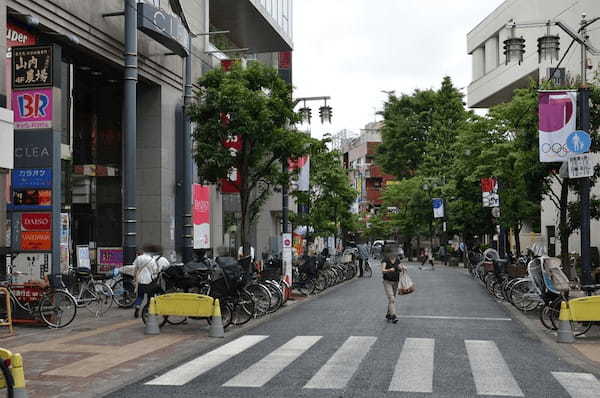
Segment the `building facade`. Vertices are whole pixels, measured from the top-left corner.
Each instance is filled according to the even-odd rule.
[[[0,44],[0,54],[6,54],[7,61],[1,64],[0,107],[18,112],[25,91],[14,89],[19,72],[12,67],[12,53],[18,53],[17,47],[29,44],[54,48],[54,83],[49,89],[52,107],[51,125],[18,123],[22,114],[14,116],[14,137],[0,129],[0,144],[13,149],[13,137],[16,164],[0,163],[1,197],[7,199],[0,215],[0,246],[14,253],[13,266],[31,269],[25,279],[38,279],[51,270],[55,246],[48,247],[31,241],[57,235],[55,230],[37,231],[28,229],[25,223],[44,222],[44,209],[55,219],[60,218],[60,255],[61,271],[79,262],[79,256],[89,256],[91,263],[101,272],[119,263],[128,222],[135,224],[134,242],[138,248],[144,243],[162,244],[165,256],[172,261],[180,261],[191,210],[185,208],[186,187],[196,180],[193,173],[183,173],[186,150],[185,144],[184,87],[186,80],[186,59],[191,72],[188,80],[193,83],[205,72],[220,65],[227,55],[219,52],[208,32],[215,28],[231,31],[228,36],[235,45],[247,48],[248,57],[278,67],[278,53],[291,51],[292,1],[156,0],[134,1],[137,13],[137,104],[134,112],[137,125],[134,149],[126,148],[125,126],[126,112],[124,88],[125,19],[122,12],[131,4],[124,0],[108,0],[100,2],[76,2],[65,0],[0,0],[0,28],[7,31],[7,41]],[[51,127],[51,136],[60,136],[60,145],[54,148],[54,170],[59,170],[58,187],[47,204],[41,198],[52,194],[52,189],[38,189],[32,185],[31,172],[52,166],[34,163],[46,144],[40,126]],[[226,209],[235,209],[235,199],[220,192],[215,185],[211,190],[211,247],[223,246],[232,230]],[[135,159],[135,208],[125,208],[124,196],[127,190],[124,180],[131,159]],[[277,233],[276,225],[267,232],[266,226],[254,236],[270,236]],[[135,220],[122,215],[134,211]],[[33,266],[24,264],[34,257]],[[50,202],[59,206],[50,211]],[[272,217],[272,208],[265,213]]]
[[[555,0],[506,0],[472,30],[467,34],[467,50],[472,59],[472,81],[468,88],[468,107],[473,108],[487,108],[511,100],[514,89],[526,87],[533,81],[540,82],[548,79],[560,60],[555,59],[551,61],[539,60],[537,49],[538,38],[547,35],[547,27],[543,26],[531,28],[519,28],[514,32],[515,37],[524,37],[526,46],[523,61],[507,63],[504,53],[504,41],[514,34],[505,26],[509,23],[528,24],[533,22],[560,21],[577,33],[583,13],[587,15],[588,21],[600,15],[600,3],[594,0],[569,1]],[[551,255],[558,255],[561,251],[558,237],[559,211],[550,200],[546,199],[542,202],[541,229],[538,233],[527,233],[522,245],[526,247],[538,235],[546,244],[547,252]],[[581,80],[581,67],[582,63],[580,47],[576,42],[554,75],[554,80],[560,85],[572,85]],[[571,42],[571,38],[560,28],[554,26],[550,28],[551,35],[558,35],[560,39],[560,59]],[[586,61],[588,81],[594,79],[598,71],[600,58],[588,53]],[[600,27],[597,23],[589,27],[590,43],[598,49],[600,46]],[[592,220],[591,233],[591,246],[600,247],[600,223]],[[580,251],[579,233],[575,232],[570,238],[569,247],[571,251]],[[592,191],[592,195],[600,195],[600,189],[597,185]],[[554,189],[560,192],[560,188],[556,185]]]

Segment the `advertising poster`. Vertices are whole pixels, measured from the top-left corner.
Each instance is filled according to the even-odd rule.
[[[119,247],[100,247],[97,249],[98,271],[103,273],[112,271],[115,268],[119,268],[123,267],[123,249]]]
[[[68,213],[61,213],[61,218],[60,241],[60,248],[61,270],[63,272],[67,272],[70,265],[70,219]]]
[[[44,189],[42,188],[50,189],[52,184],[52,169],[48,168],[38,168],[34,169],[14,169],[12,172],[12,187],[14,190],[29,189]]]
[[[51,190],[45,189],[27,189],[29,190],[15,191],[13,193],[13,204],[12,206],[14,210],[42,210],[49,209],[51,205]]]
[[[51,231],[22,231],[20,240],[21,246],[21,250],[26,251],[51,251]]]
[[[49,273],[51,261],[51,257],[49,253],[18,253],[12,261],[12,268],[14,272],[13,277],[14,283],[21,284],[33,281],[42,281]]]
[[[91,269],[90,253],[90,249],[89,246],[85,245],[77,245],[76,247],[76,251],[77,267],[80,268],[84,268]]]
[[[193,234],[193,249],[209,249],[211,244],[210,237],[210,225],[211,213],[210,190],[209,186],[203,186],[199,184],[193,184],[192,189],[192,212]]]
[[[539,146],[540,162],[565,162],[569,151],[567,145],[567,137],[576,130],[576,105],[577,93],[574,91],[545,91],[538,93],[539,103]]]
[[[480,180],[482,193],[483,207],[498,207],[499,203],[498,184],[496,178],[484,178]]]
[[[14,115],[14,128],[23,130],[28,129],[45,129],[52,128],[52,88],[46,89],[37,89],[13,91],[11,102]]]
[[[282,233],[282,260],[284,269],[283,272],[284,279],[291,287],[292,285],[292,233]]]

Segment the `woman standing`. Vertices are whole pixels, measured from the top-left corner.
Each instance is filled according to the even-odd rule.
[[[381,264],[381,267],[383,278],[384,291],[388,300],[388,307],[386,317],[387,320],[397,324],[398,320],[396,313],[396,298],[400,276],[400,272],[404,271],[406,268],[400,264],[400,260],[397,255],[397,248],[388,246],[384,246],[384,259]]]

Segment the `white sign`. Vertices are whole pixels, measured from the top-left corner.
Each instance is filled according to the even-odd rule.
[[[293,282],[292,279],[292,233],[282,233],[282,253],[283,273],[284,279],[291,287]]]
[[[546,91],[538,93],[539,97],[539,153],[541,162],[561,162],[565,160],[569,152],[567,145],[567,137],[576,130],[576,103],[577,93],[574,91]]]
[[[89,247],[85,245],[77,245],[76,247],[77,265],[78,268],[84,268],[91,269],[90,254]]]
[[[282,233],[283,244],[283,248],[291,248],[292,246],[292,234],[290,233],[284,233],[283,235]]]
[[[594,172],[594,166],[592,158],[590,153],[585,153],[583,154],[576,154],[569,156],[568,161],[569,167],[569,178],[578,178],[591,177]]]

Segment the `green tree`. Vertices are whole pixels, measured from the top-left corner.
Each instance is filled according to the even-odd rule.
[[[228,180],[239,192],[241,209],[241,241],[245,253],[248,253],[248,228],[275,187],[289,181],[290,175],[282,170],[281,160],[304,155],[309,137],[291,130],[287,126],[297,120],[292,99],[292,88],[278,76],[275,69],[251,62],[246,69],[239,64],[234,65],[230,71],[215,69],[202,76],[197,83],[199,87],[196,93],[197,101],[189,110],[190,117],[195,124],[194,136],[195,142],[195,152],[194,156],[201,178],[212,183],[217,183],[220,179],[230,179],[230,170],[236,169],[241,176],[241,182]],[[241,149],[237,152],[227,149],[224,145],[227,141],[234,139],[241,140]]]

